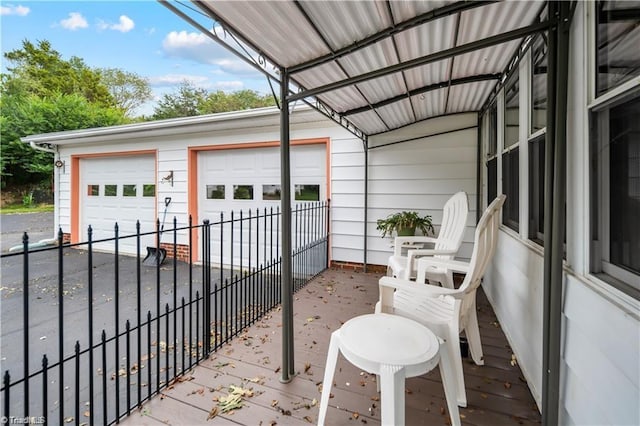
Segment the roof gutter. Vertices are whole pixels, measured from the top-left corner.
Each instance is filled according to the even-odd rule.
[[[33,141],[29,141],[30,146],[34,149],[37,150],[50,153],[57,154],[57,146],[56,144],[56,149],[53,149],[49,147],[53,145],[48,143],[42,144],[38,144],[37,142]]]

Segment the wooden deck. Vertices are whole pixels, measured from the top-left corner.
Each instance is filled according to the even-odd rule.
[[[330,334],[349,318],[371,312],[378,297],[378,274],[368,274],[329,269],[294,296],[295,362],[297,374],[289,385],[280,383],[281,325],[280,311],[276,310],[187,374],[182,381],[171,386],[120,423],[127,425],[154,425],[161,424],[184,425],[201,424],[224,425],[300,425],[317,423],[321,384]],[[478,293],[479,320],[486,365],[479,367],[464,358],[464,370],[467,389],[468,407],[460,409],[462,423],[477,425],[540,424],[540,415],[518,366],[512,364],[512,352],[483,293]],[[380,423],[379,395],[376,391],[375,377],[359,370],[340,357],[337,366],[327,418],[328,425],[375,425]],[[424,376],[406,379],[406,421],[408,425],[450,424],[439,373],[437,369]],[[218,402],[229,395],[231,384],[240,388],[237,392],[247,391],[241,398],[243,407],[223,413]]]

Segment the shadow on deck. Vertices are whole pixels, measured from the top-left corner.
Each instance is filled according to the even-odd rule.
[[[294,295],[295,363],[297,374],[289,384],[280,384],[281,332],[281,317],[279,308],[245,331],[241,336],[222,348],[123,421],[125,425],[189,424],[246,425],[297,425],[317,423],[321,386],[330,334],[351,317],[372,312],[378,297],[378,280],[381,275],[327,270]],[[463,359],[468,402],[468,407],[460,409],[462,423],[475,425],[538,424],[542,419],[518,365],[512,365],[512,351],[482,290],[478,294],[478,315],[486,365],[478,367],[469,359]],[[380,423],[379,395],[376,391],[375,377],[356,368],[340,356],[338,362],[327,418],[328,425],[374,425]],[[406,421],[407,425],[450,424],[439,373],[436,369],[423,376],[406,379]],[[240,397],[243,406],[224,413],[219,403],[231,393],[230,385],[237,386],[236,392],[250,391]]]

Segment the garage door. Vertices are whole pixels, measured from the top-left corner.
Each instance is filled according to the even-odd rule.
[[[280,147],[205,151],[198,154],[198,171],[199,177],[198,192],[199,220],[209,219],[212,223],[219,221],[221,211],[228,220],[231,211],[235,212],[236,217],[241,210],[245,216],[250,209],[255,213],[256,209],[276,209],[280,204]],[[291,158],[291,191],[293,203],[320,201],[327,200],[326,144],[314,144],[312,145],[293,145],[290,152]],[[211,234],[213,246],[212,252],[219,251],[219,232],[215,228]],[[233,264],[238,265],[241,260],[245,266],[248,259],[239,259],[240,247],[235,247]],[[260,249],[260,255],[252,261],[262,262],[270,260],[268,255],[264,259],[264,251]],[[248,247],[243,247],[243,257],[247,257]],[[227,264],[232,260],[224,254],[224,263]],[[238,235],[240,229],[235,229],[233,234]],[[246,222],[243,231],[247,232]]]
[[[82,241],[86,241],[88,237],[87,228],[91,224],[94,241],[114,237],[114,224],[118,224],[120,236],[136,234],[136,223],[139,219],[142,233],[155,230],[156,206],[156,183],[155,173],[156,163],[154,155],[141,155],[139,156],[89,158],[80,160],[80,180],[81,202],[80,209]],[[119,252],[136,254],[136,238],[126,238],[119,241]],[[114,250],[114,241],[95,243],[95,249]],[[147,245],[155,245],[155,238],[151,236],[142,237],[142,250],[145,255]]]

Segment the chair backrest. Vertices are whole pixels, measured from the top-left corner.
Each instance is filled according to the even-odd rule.
[[[442,250],[458,250],[462,242],[468,213],[468,198],[466,192],[462,191],[453,195],[445,204],[443,208],[443,217],[439,233],[434,248]],[[439,258],[452,259],[456,255],[438,255]]]
[[[500,223],[500,212],[507,196],[503,194],[497,197],[487,208],[480,219],[476,228],[474,240],[474,246],[469,265],[469,269],[459,289],[465,293],[469,293],[476,290],[480,284],[485,271],[495,252],[497,243],[498,234],[498,230]]]

